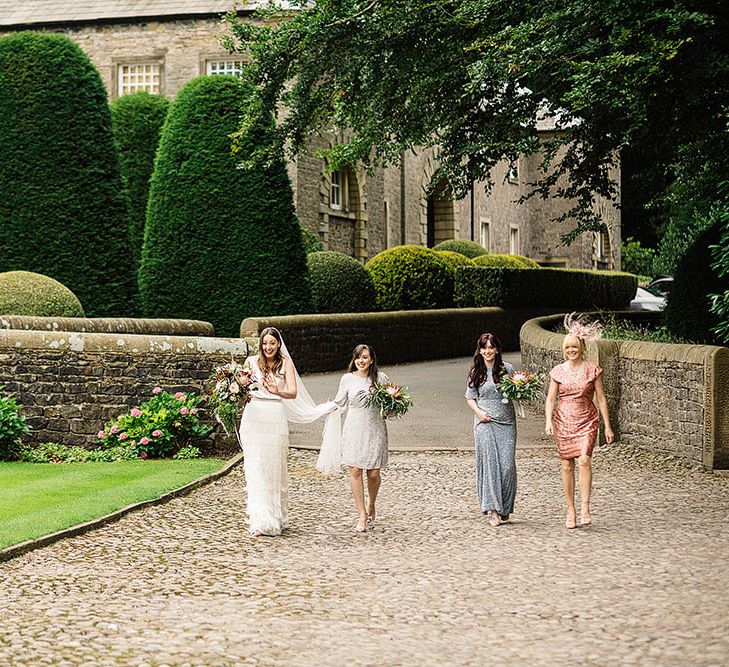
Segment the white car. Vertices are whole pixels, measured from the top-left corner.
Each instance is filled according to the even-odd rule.
[[[662,311],[666,305],[666,297],[656,295],[644,288],[638,287],[635,297],[630,303],[630,309],[635,310]]]

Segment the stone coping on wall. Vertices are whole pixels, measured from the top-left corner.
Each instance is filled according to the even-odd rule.
[[[190,336],[213,337],[215,332],[212,324],[204,321],[184,319],[150,318],[91,318],[2,315],[0,319],[0,329],[13,330],[68,331],[76,332],[157,335]]]
[[[141,354],[176,354],[195,353],[228,354],[236,356],[244,356],[249,352],[246,340],[195,336],[151,335],[131,334],[97,333],[66,331],[47,331],[0,329],[0,348],[29,349],[66,350],[89,353],[114,352]]]
[[[729,468],[729,348],[709,345],[655,343],[646,341],[616,340],[604,339],[588,345],[587,358],[604,368],[605,389],[611,414],[617,414],[621,398],[619,370],[620,362],[635,361],[700,368],[703,372],[703,388],[701,396],[696,397],[696,402],[701,404],[703,409],[702,440],[702,462],[706,468]],[[561,348],[564,334],[551,331],[565,315],[535,318],[524,323],[520,335],[522,354],[530,354],[534,350],[541,350],[543,361],[561,359]],[[626,319],[654,319],[660,321],[661,313],[652,314],[628,312],[613,314]],[[654,396],[643,404],[630,407],[650,414],[659,398]],[[616,435],[620,435],[620,423],[613,424]],[[590,313],[590,317],[601,317],[602,313]]]

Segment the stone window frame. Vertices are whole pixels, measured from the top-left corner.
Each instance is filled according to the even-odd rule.
[[[111,74],[112,78],[111,88],[113,100],[122,96],[120,89],[121,83],[119,75],[119,70],[121,66],[128,65],[144,65],[146,64],[157,65],[159,69],[159,83],[157,92],[151,94],[157,94],[164,95],[165,91],[165,57],[162,55],[150,55],[148,56],[137,56],[114,58],[112,60]]]
[[[485,248],[489,252],[491,252],[491,225],[492,223],[491,218],[480,217],[479,220],[479,242],[481,246]],[[484,243],[484,235],[486,238],[486,243]],[[486,234],[484,234],[484,229],[486,230]]]
[[[250,57],[240,54],[233,55],[227,52],[207,52],[200,54],[199,60],[199,74],[208,76],[217,74],[226,73],[224,72],[209,72],[208,64],[212,62],[239,62],[245,65],[249,65],[251,61]]]
[[[348,211],[348,206],[347,198],[348,190],[348,175],[345,169],[339,169],[331,172],[329,182],[329,207],[334,210],[339,211]]]
[[[518,226],[511,224],[509,230],[509,254],[514,255],[520,255],[520,231]],[[516,242],[513,240],[516,239]]]

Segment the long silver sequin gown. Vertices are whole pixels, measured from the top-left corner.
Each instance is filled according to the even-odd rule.
[[[495,510],[503,517],[510,515],[513,511],[517,487],[517,474],[515,460],[516,434],[516,418],[513,403],[503,403],[501,394],[493,380],[491,369],[487,369],[487,378],[478,388],[467,386],[465,398],[477,400],[478,407],[491,416],[491,422],[481,422],[474,416],[477,488],[480,507],[482,511]],[[505,366],[508,373],[513,373],[513,368],[508,362]]]
[[[339,389],[334,401],[347,410],[342,432],[342,465],[368,470],[384,468],[388,461],[388,438],[385,420],[380,417],[379,410],[373,407],[369,408],[364,407],[364,399],[370,388],[370,379],[357,376],[352,373],[347,373],[341,379]],[[380,371],[377,379],[381,383],[389,381],[388,376]]]

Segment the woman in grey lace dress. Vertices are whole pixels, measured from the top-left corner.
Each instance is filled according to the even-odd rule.
[[[496,526],[507,520],[513,511],[517,485],[517,477],[515,461],[516,431],[515,411],[511,402],[504,403],[498,387],[500,379],[504,374],[513,372],[513,367],[501,359],[502,347],[497,337],[490,333],[484,333],[479,337],[468,379],[465,397],[469,406],[474,413],[474,427],[478,497],[482,512],[487,514],[490,525]]]
[[[375,522],[376,509],[375,504],[381,482],[380,469],[387,465],[388,457],[388,440],[386,424],[376,407],[365,408],[364,401],[368,392],[375,382],[388,382],[387,376],[378,370],[375,354],[368,345],[361,344],[355,347],[348,371],[342,378],[334,401],[347,411],[342,431],[342,463],[349,467],[349,480],[359,518],[355,526],[356,532],[363,532]],[[367,506],[365,506],[363,471],[366,471],[368,498]]]

